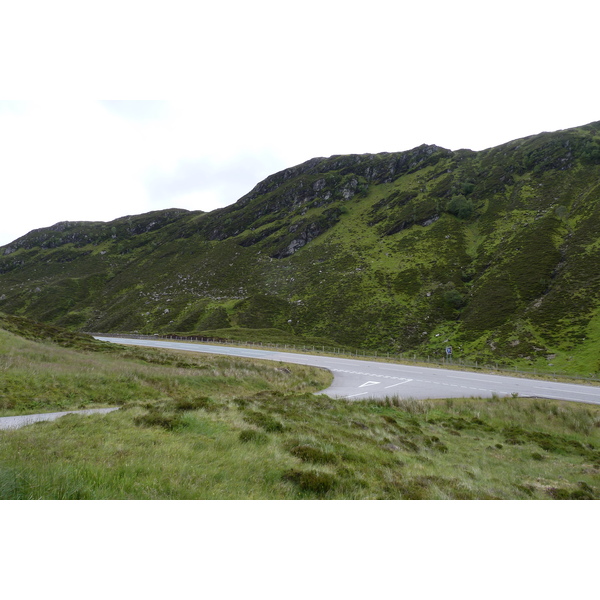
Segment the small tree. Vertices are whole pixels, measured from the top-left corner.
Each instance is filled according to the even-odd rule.
[[[451,289],[444,292],[443,297],[445,303],[455,309],[459,309],[465,305],[465,300],[461,294],[455,289]]]
[[[461,194],[459,195],[454,195],[447,205],[446,209],[449,213],[453,214],[459,218],[465,220],[470,218],[474,210],[473,202],[465,197],[465,196]]]
[[[463,182],[461,185],[461,190],[464,195],[468,195],[473,192],[475,185],[471,182]]]

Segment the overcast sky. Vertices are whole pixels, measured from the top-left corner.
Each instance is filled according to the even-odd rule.
[[[208,210],[231,204],[268,175],[316,156],[406,150],[427,142],[452,149],[482,149],[528,135],[572,127],[599,120],[596,25],[599,9],[587,1],[558,2],[530,0],[496,2],[470,1],[319,1],[139,2],[24,2],[3,10],[0,22],[0,82],[4,95],[35,99],[0,102],[0,246],[32,230],[66,220],[105,220],[171,207]],[[140,100],[136,98],[182,98],[186,100]]]

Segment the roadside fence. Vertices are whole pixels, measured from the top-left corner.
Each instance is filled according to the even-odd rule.
[[[553,377],[559,379],[582,380],[588,382],[600,382],[600,375],[592,373],[576,375],[569,373],[539,369],[535,367],[527,368],[523,366],[511,366],[498,363],[486,363],[481,361],[450,357],[424,356],[412,352],[402,353],[374,351],[363,349],[352,349],[344,347],[333,347],[325,345],[272,343],[268,342],[236,341],[216,337],[164,335],[145,335],[134,333],[98,333],[84,332],[95,337],[109,337],[164,341],[173,341],[194,342],[242,347],[257,348],[287,352],[306,353],[319,353],[337,356],[345,356],[351,358],[385,360],[395,362],[434,365],[445,368],[463,368],[471,370],[491,371],[505,374]]]

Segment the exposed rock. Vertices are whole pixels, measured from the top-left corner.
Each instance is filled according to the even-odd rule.
[[[384,444],[383,448],[392,452],[400,451],[401,449],[400,447],[394,444],[390,443],[385,445]]]

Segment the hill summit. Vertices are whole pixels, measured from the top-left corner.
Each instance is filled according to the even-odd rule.
[[[231,206],[208,213],[171,209],[104,222],[65,222],[33,231],[0,249],[0,310],[73,330],[112,332],[209,332],[231,339],[245,334],[317,339],[354,347],[441,354],[449,343],[459,355],[487,359],[499,357],[543,365],[553,361],[593,372],[599,371],[600,321],[600,121],[582,127],[527,137],[479,152],[424,145],[406,152],[337,156],[313,159],[270,176]]]

